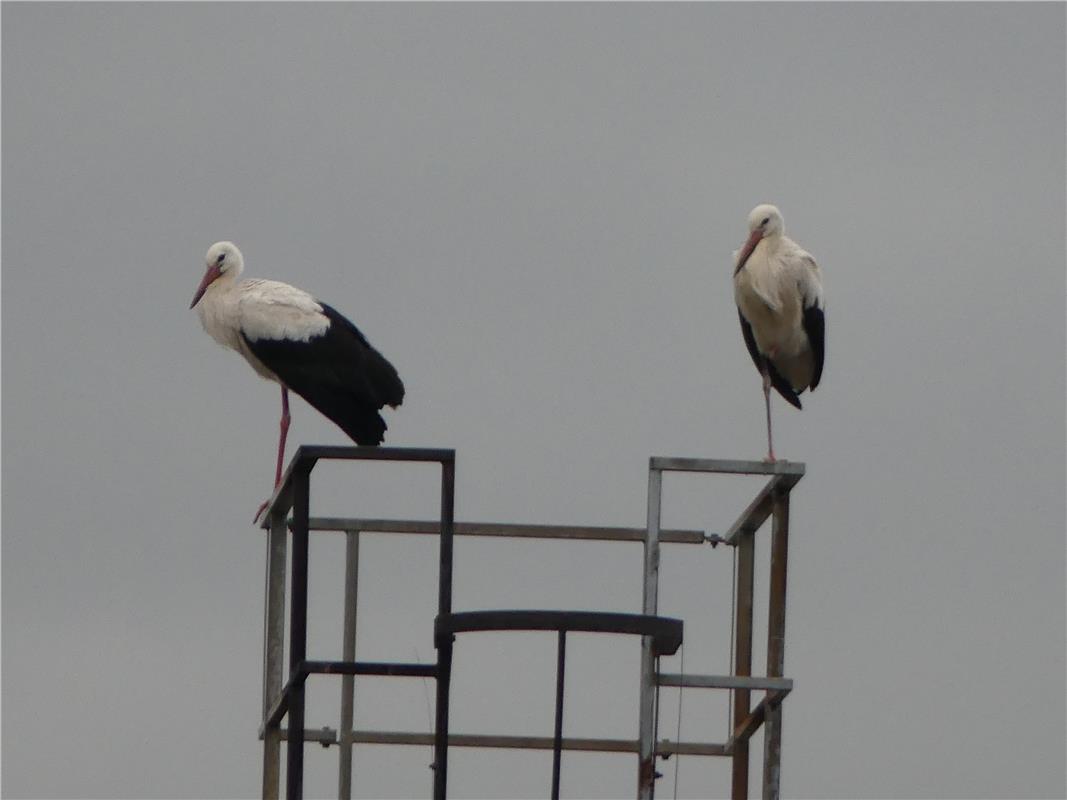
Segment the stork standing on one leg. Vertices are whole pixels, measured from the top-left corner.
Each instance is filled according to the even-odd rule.
[[[736,256],[733,280],[743,338],[753,361],[763,377],[763,390],[765,397],[768,445],[767,462],[775,462],[771,430],[770,387],[774,387],[786,401],[800,409],[802,405],[798,395],[806,389],[815,389],[820,382],[824,359],[825,325],[823,293],[819,268],[812,256],[785,235],[783,217],[775,205],[763,204],[753,209],[748,216],[749,237]]]
[[[281,385],[282,411],[274,488],[280,483],[286,438],[289,425],[288,390],[295,391],[340,428],[359,445],[379,445],[387,427],[379,412],[385,405],[399,407],[404,397],[404,386],[395,369],[366,339],[350,320],[301,289],[274,280],[238,280],[243,268],[243,256],[234,244],[224,241],[213,244],[206,253],[206,271],[189,308],[196,307],[204,330],[220,344],[239,352],[260,376]],[[267,504],[265,503],[257,511],[256,520]]]

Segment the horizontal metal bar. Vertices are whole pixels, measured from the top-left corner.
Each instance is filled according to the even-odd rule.
[[[786,678],[709,675],[688,675],[669,673],[658,673],[657,682],[659,686],[678,686],[690,688],[773,690],[787,693],[793,689],[793,680]]]
[[[671,457],[650,457],[650,470],[719,473],[761,475],[788,475],[802,477],[805,473],[805,464],[801,462],[778,461],[774,462],[690,458]]]
[[[376,676],[411,677],[424,677],[435,678],[437,673],[436,664],[372,662],[316,661],[304,661],[299,665],[299,669],[306,674],[330,674]]]
[[[359,446],[299,445],[293,457],[293,461],[307,461],[311,462],[322,459],[339,460],[374,460],[455,463],[455,449]]]
[[[662,740],[656,746],[656,756],[681,755],[720,756],[729,755],[725,744],[713,743],[673,742]]]
[[[680,646],[683,636],[683,623],[678,619],[648,615],[601,612],[587,612],[544,610],[505,610],[501,611],[478,611],[439,615],[435,621],[435,640],[462,632],[518,630],[529,631],[573,631],[651,636],[653,652],[657,655],[672,655]]]
[[[320,729],[305,729],[304,736],[305,742],[316,742],[325,747],[331,745],[337,745],[338,741],[337,730],[328,727],[324,727]],[[288,729],[283,727],[280,731],[280,737],[282,741],[288,741]]]
[[[449,734],[449,746],[461,747],[533,749],[553,750],[553,737],[540,737],[464,734]],[[382,744],[432,746],[434,742],[434,734],[428,733],[358,730],[340,736],[342,743],[359,744]],[[562,750],[631,753],[638,753],[637,740],[625,739],[574,738],[563,737]],[[657,755],[686,755],[719,756],[727,755],[726,745],[714,743],[673,742],[662,740],[657,747]]]
[[[552,539],[605,540],[612,541],[643,542],[646,534],[645,528],[610,527],[606,526],[577,526],[476,522],[454,522],[454,535]],[[355,530],[375,533],[438,534],[440,523],[435,520],[408,520],[312,517],[309,521],[309,530],[346,532]],[[692,529],[671,529],[660,531],[660,542],[695,544],[704,543],[707,539],[704,531]]]
[[[404,677],[423,677],[436,678],[437,673],[436,664],[421,664],[377,662],[310,661],[306,660],[299,663],[268,712],[260,728],[260,739],[266,730],[278,726],[288,710],[290,692],[293,687],[305,681],[310,674],[329,674]]]
[[[289,462],[280,482],[266,505],[260,524],[264,529],[269,528],[270,514],[287,512],[292,504],[292,475],[299,469],[311,469],[318,460],[361,460],[454,463],[455,451],[451,449],[354,446],[300,445]]]

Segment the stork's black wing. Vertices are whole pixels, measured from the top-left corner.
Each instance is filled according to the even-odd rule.
[[[802,408],[801,401],[797,393],[790,384],[777,370],[772,362],[768,359],[764,359],[771,382],[774,387],[785,400],[798,409]]]
[[[825,346],[825,315],[823,309],[817,305],[813,305],[804,309],[802,324],[809,341],[813,356],[813,372],[809,388],[814,389],[818,386],[823,369]]]
[[[751,325],[746,319],[738,307],[738,312],[743,338],[749,353],[758,370],[762,373],[764,360],[758,350],[754,337]]]
[[[381,443],[387,426],[378,412],[385,404],[396,408],[404,399],[404,386],[395,368],[366,339],[356,326],[330,306],[320,303],[330,323],[325,332],[306,341],[286,339],[245,339],[253,354],[289,388],[334,422],[359,445],[376,445]]]

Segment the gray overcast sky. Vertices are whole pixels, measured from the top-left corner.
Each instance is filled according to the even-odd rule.
[[[785,706],[783,791],[793,798],[1058,797],[1065,796],[1065,313],[1064,4],[304,5],[300,4],[3,4],[3,795],[10,797],[254,797],[258,791],[263,540],[248,520],[271,486],[279,392],[207,338],[188,306],[211,242],[229,237],[244,250],[248,274],[295,282],[347,313],[402,372],[409,396],[389,421],[388,444],[457,448],[459,519],[643,525],[649,455],[761,458],[765,444],[759,379],[742,344],[730,287],[731,253],[744,241],[746,212],[759,201],[779,204],[789,232],[821,262],[828,296],[828,361],[822,384],[799,413],[775,400],[778,454],[809,464],[794,500],[786,671],[797,683]],[[456,608],[556,607],[639,611],[640,547],[462,541],[457,548]],[[461,641],[456,664],[454,731],[549,734],[553,646],[544,637],[483,637]],[[433,541],[368,536],[362,552],[360,656],[370,659],[431,659],[435,553]],[[586,637],[573,642],[565,732],[574,736],[636,736],[637,645]],[[661,611],[686,617],[686,672],[726,670],[729,552],[665,552]],[[313,507],[324,514],[432,517],[433,471],[357,467],[317,470]],[[454,751],[452,796],[543,797],[550,777],[546,754]],[[759,483],[669,480],[664,522],[721,531]],[[425,749],[356,748],[358,796],[429,796]],[[311,653],[339,656],[341,547],[330,536],[314,540]],[[357,697],[359,725],[396,729],[428,726],[423,685],[366,681]],[[567,796],[633,796],[632,757],[565,755],[563,785]],[[727,794],[728,763],[682,760],[679,797]],[[722,739],[721,701],[696,693],[686,700],[683,738]],[[343,434],[297,399],[290,442],[345,443]],[[336,751],[308,750],[308,793],[334,794]],[[337,683],[327,678],[313,686],[309,725],[337,725]],[[674,698],[665,696],[661,733],[676,726]],[[673,762],[659,789],[673,794]]]

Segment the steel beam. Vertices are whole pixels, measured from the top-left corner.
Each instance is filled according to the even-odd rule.
[[[656,655],[652,636],[643,636],[641,647],[641,666],[639,690],[639,716],[637,796],[638,800],[650,800],[654,797],[655,767],[655,718],[657,711],[655,704]],[[658,579],[660,556],[659,545],[662,493],[662,472],[650,463],[648,486],[646,534],[644,544],[642,613],[648,616],[656,616],[658,607]]]
[[[342,460],[454,463],[455,451],[450,449],[348,446],[300,445],[291,459],[262,516],[262,527],[268,527],[270,515],[278,511],[285,512],[293,505],[292,491],[294,474],[298,469],[310,471],[319,459]]]
[[[736,725],[732,734],[726,745],[727,752],[733,752],[737,746],[748,741],[765,721],[768,714],[778,708],[788,693],[787,691],[770,691],[747,716]]]
[[[447,771],[450,685],[453,650],[453,635],[435,638],[435,647],[437,651],[433,793],[434,800],[447,800]],[[451,614],[452,600],[455,468],[454,458],[442,459],[439,552],[439,592],[438,617]]]
[[[767,676],[772,677],[782,677],[784,667],[789,509],[790,494],[779,490],[773,497],[773,505],[767,655]],[[780,791],[781,743],[781,705],[768,706],[765,723],[764,745],[763,800],[778,800]]]
[[[357,622],[359,545],[359,529],[346,531],[346,561],[344,591],[344,609],[342,647],[342,661],[354,662]],[[341,700],[340,729],[342,737],[353,729],[354,706],[354,676],[344,675],[341,681]],[[339,783],[338,794],[339,800],[350,800],[352,792],[352,746],[341,747],[339,758]]]
[[[625,613],[546,610],[497,610],[487,611],[460,612],[439,617],[435,622],[435,639],[445,639],[456,633],[496,631],[567,631],[640,635],[651,640],[651,649],[654,655],[673,655],[681,644],[683,636],[683,622],[677,619]]]
[[[270,514],[266,548],[264,636],[264,662],[262,710],[265,719],[281,693],[284,655],[285,597],[285,587],[287,548],[287,532],[285,511]],[[262,792],[263,800],[278,800],[280,787],[280,768],[281,738],[276,727],[264,731],[263,738],[264,746]]]
[[[743,677],[751,677],[754,571],[754,534],[744,533],[737,542],[737,565],[735,611],[735,655],[734,674]],[[732,771],[731,800],[748,800],[749,749],[747,739],[732,747]],[[750,705],[750,691],[746,689],[736,689],[733,698],[733,720],[742,720],[748,716]]]
[[[657,677],[658,685],[691,688],[734,689],[772,690],[783,691],[787,693],[792,689],[793,680],[785,678],[744,677],[734,676],[704,675],[661,673]]]
[[[728,529],[724,537],[728,544],[735,544],[741,535],[755,533],[770,515],[772,508],[771,498],[773,493],[780,484],[780,478],[772,477],[762,488],[756,496]]]
[[[671,471],[761,475],[783,475],[796,476],[797,480],[804,475],[805,467],[804,463],[779,460],[774,462],[712,459],[669,457],[651,457],[649,469],[661,471]]]
[[[286,749],[287,753],[286,800],[302,800],[303,784],[305,693],[304,680],[300,677],[300,665],[306,658],[307,634],[309,533],[308,529],[310,466],[296,469],[292,472],[293,492],[293,539],[292,588],[290,612],[290,678],[287,696],[289,703],[288,717],[290,734]]]
[[[495,749],[518,749],[553,750],[555,737],[540,737],[472,734],[450,734],[448,738],[448,746]],[[352,743],[423,746],[432,746],[436,740],[433,733],[367,730],[354,730],[346,739]],[[561,737],[561,749],[565,751],[626,753],[637,754],[639,744],[633,739],[575,738]],[[725,744],[712,743],[674,742],[661,739],[656,748],[658,755],[728,756]]]
[[[458,536],[476,536],[514,538],[555,539],[632,542],[641,543],[645,541],[646,529],[608,526],[551,525],[483,522],[454,522],[454,534]],[[380,533],[439,535],[440,523],[434,520],[405,520],[325,517],[312,517],[309,522],[309,529],[317,531],[347,532],[353,530]],[[665,543],[702,544],[709,541],[708,536],[704,531],[692,529],[666,529],[660,531],[660,541]]]
[[[394,662],[356,662],[311,660],[302,662],[297,670],[305,677],[311,674],[331,674],[349,676],[415,677],[432,678],[436,676],[436,666],[432,664]]]
[[[562,743],[563,708],[565,677],[566,639],[566,630],[560,629],[558,633],[556,687],[553,750],[553,764],[551,790],[552,800],[559,800]]]
[[[312,742],[319,744],[325,748],[339,743],[339,736],[338,732],[326,726],[320,729],[311,729],[305,728],[303,738],[305,743]],[[281,728],[279,731],[282,741],[288,741],[288,728]]]

